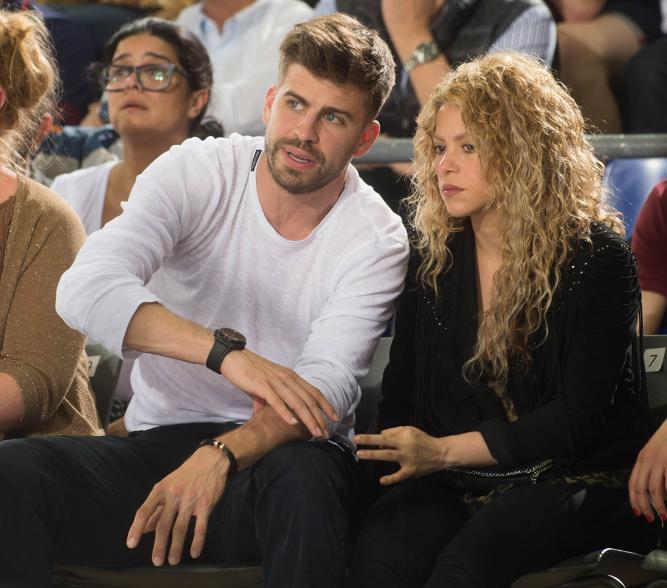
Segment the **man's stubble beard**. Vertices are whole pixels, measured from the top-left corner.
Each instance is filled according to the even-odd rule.
[[[351,158],[338,168],[327,162],[322,153],[307,143],[302,143],[294,140],[282,139],[273,144],[267,140],[266,147],[267,163],[270,174],[276,183],[283,189],[292,194],[297,195],[312,193],[324,187],[340,175],[350,162]],[[293,146],[307,153],[310,159],[321,165],[313,170],[300,172],[297,170],[285,167],[281,170],[276,163],[277,154],[284,146]]]

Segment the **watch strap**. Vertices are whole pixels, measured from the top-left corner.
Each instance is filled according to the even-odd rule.
[[[219,440],[215,439],[208,438],[201,441],[199,447],[212,446],[222,451],[226,456],[228,458],[229,464],[228,476],[230,477],[234,475],[238,470],[238,463],[234,454],[225,443]]]
[[[226,345],[216,338],[215,339],[206,361],[206,367],[218,374],[220,374],[220,367],[225,357],[233,348],[228,345]]]

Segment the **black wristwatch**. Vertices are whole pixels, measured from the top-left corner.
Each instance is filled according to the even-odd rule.
[[[206,362],[206,366],[213,371],[219,374],[222,362],[227,354],[231,351],[244,349],[246,345],[246,339],[244,335],[234,329],[228,328],[221,328],[214,331],[214,343],[210,351]]]

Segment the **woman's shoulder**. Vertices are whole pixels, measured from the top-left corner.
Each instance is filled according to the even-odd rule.
[[[592,223],[590,231],[589,239],[581,240],[576,247],[566,269],[565,286],[571,294],[602,305],[631,304],[639,303],[638,272],[635,259],[629,244],[624,238],[607,225],[600,223]]]
[[[115,161],[109,161],[99,165],[81,169],[68,173],[56,176],[51,186],[51,190],[59,195],[67,201],[82,200],[89,198],[99,185],[101,181],[106,185],[111,168],[118,162]]]
[[[24,222],[33,226],[37,224],[43,227],[65,226],[77,232],[82,231],[81,222],[73,209],[60,197],[55,192],[33,180],[25,178],[17,196],[18,205],[15,209],[15,214],[20,214]]]
[[[597,270],[612,269],[619,264],[634,264],[634,257],[629,243],[619,234],[606,224],[599,222],[591,223],[588,239],[581,239],[574,248],[571,262],[576,265],[584,265],[578,269],[584,272]]]

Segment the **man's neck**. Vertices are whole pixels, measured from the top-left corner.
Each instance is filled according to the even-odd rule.
[[[204,14],[216,23],[219,31],[223,30],[225,22],[243,9],[252,4],[256,0],[204,0],[202,6],[202,10]]]
[[[286,239],[291,240],[301,240],[307,238],[326,216],[337,202],[345,186],[346,173],[344,172],[324,187],[314,192],[303,194],[293,194],[280,187],[273,178],[269,170],[265,155],[263,154],[257,167],[257,189],[260,205],[265,216],[276,232]]]

